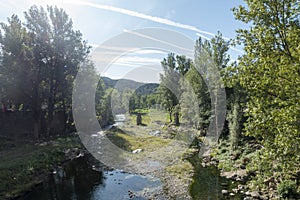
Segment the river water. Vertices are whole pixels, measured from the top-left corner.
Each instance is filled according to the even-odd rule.
[[[35,188],[35,189],[22,199],[27,200],[124,200],[128,199],[143,200],[148,199],[144,196],[153,192],[162,191],[162,184],[158,178],[154,178],[150,176],[145,176],[127,173],[120,170],[113,170],[105,169],[90,156],[84,156],[66,163],[63,167],[58,168],[51,174],[45,182]],[[221,194],[221,189],[229,189],[233,187],[233,184],[228,180],[219,176],[219,172],[215,167],[203,168],[200,163],[200,160],[195,156],[189,161],[194,165],[195,169],[194,181],[190,188],[190,194],[194,200],[209,200],[228,199],[237,200],[242,198],[238,194],[234,197],[226,197]]]
[[[152,191],[161,189],[162,185],[159,179],[148,176],[144,176],[126,173],[120,170],[113,170],[105,169],[99,165],[97,166],[96,162],[88,156],[84,156],[74,160],[57,169],[49,176],[47,181],[40,185],[33,191],[23,198],[26,200],[109,200],[138,199],[142,200],[147,198],[144,197],[146,192],[150,193]]]
[[[193,164],[194,170],[193,182],[190,187],[190,193],[193,199],[196,200],[217,200],[221,199],[224,200],[228,199],[233,200],[238,200],[243,199],[242,195],[240,194],[236,194],[233,196],[227,196],[222,194],[221,191],[224,190],[230,190],[236,187],[237,183],[232,182],[232,181],[220,176],[220,171],[215,166],[203,167],[199,158],[197,154],[188,160]]]

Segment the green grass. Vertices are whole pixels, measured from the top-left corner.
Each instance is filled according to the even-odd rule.
[[[168,113],[162,110],[153,109],[149,109],[149,110],[143,112],[142,119],[142,123],[147,126],[150,126],[154,124],[152,123],[159,122],[160,124],[164,124],[169,122],[169,117]],[[133,114],[129,116],[131,124],[136,125],[136,116],[137,115]]]
[[[179,160],[179,161],[172,165],[166,167],[166,170],[171,176],[178,177],[176,178],[181,179],[186,183],[190,182],[192,180],[191,178],[191,174],[192,174],[194,170],[192,165],[189,161],[185,160]]]
[[[46,175],[52,170],[54,166],[58,165],[66,159],[64,151],[69,148],[77,148],[82,147],[78,139],[74,137],[66,137],[64,138],[58,138],[46,143],[42,145],[24,144],[18,144],[17,146],[6,149],[1,149],[0,154],[1,154],[0,171],[0,199],[9,199],[21,195],[25,192],[29,190],[35,185],[43,181],[45,175]],[[5,139],[0,139],[1,146],[6,144]]]
[[[152,152],[156,150],[159,148],[169,145],[169,144],[171,140],[170,139],[166,139],[145,134],[127,134],[121,130],[120,129],[116,129],[112,131],[107,131],[107,135],[110,140],[116,145],[121,148],[128,151],[132,151],[136,149],[143,149],[144,152]]]

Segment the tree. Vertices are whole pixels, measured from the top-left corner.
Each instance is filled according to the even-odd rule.
[[[162,103],[163,107],[167,110],[169,114],[170,122],[174,121],[172,119],[172,115],[176,105],[178,105],[178,100],[175,94],[176,93],[178,94],[177,90],[178,86],[179,77],[177,76],[176,75],[174,71],[176,67],[176,61],[173,53],[171,53],[166,57],[168,58],[164,58],[161,64],[163,68],[164,72],[163,76],[161,73],[160,79],[161,83],[159,87],[159,92],[162,98]],[[173,91],[170,90],[172,89]]]
[[[233,9],[235,15],[237,19],[250,25],[250,29],[242,29],[238,30],[238,41],[244,45],[245,54],[239,60],[238,68],[239,72],[239,80],[243,88],[245,88],[249,96],[249,100],[247,106],[247,112],[248,120],[245,126],[246,134],[253,136],[265,147],[259,153],[257,168],[259,169],[257,178],[264,178],[264,176],[273,176],[278,183],[285,178],[289,178],[299,170],[300,158],[299,154],[300,138],[300,110],[299,106],[300,88],[300,66],[299,59],[300,55],[299,48],[300,40],[299,5],[299,1],[295,0],[260,1],[246,0],[247,7],[241,6]],[[281,173],[273,174],[273,170],[281,171]]]
[[[2,101],[8,102],[13,105],[22,107],[33,112],[34,122],[34,135],[37,139],[41,131],[41,120],[46,119],[47,123],[46,137],[51,133],[51,124],[55,112],[63,111],[65,118],[65,126],[70,117],[71,105],[71,97],[74,79],[79,69],[79,64],[86,60],[89,53],[89,47],[86,42],[82,38],[82,34],[78,31],[73,30],[73,26],[72,21],[67,14],[63,10],[56,7],[48,7],[46,11],[41,7],[32,6],[25,14],[25,21],[23,24],[15,14],[9,19],[7,24],[1,22],[1,35],[0,39],[1,49],[1,57],[0,76],[2,97]]]
[[[194,119],[189,119],[192,120],[195,127],[195,128],[200,129],[204,131],[208,126],[211,112],[211,104],[210,95],[206,84],[203,78],[194,66],[192,66],[190,70],[187,73],[185,77],[186,79],[189,83],[192,88],[188,89],[191,91],[187,92],[187,94],[184,88],[186,87],[181,87],[183,88],[183,92],[182,96],[181,101],[185,102],[187,102],[180,107],[184,108],[186,104],[187,106],[184,110],[182,110],[182,117],[185,118],[189,118],[189,116],[193,114],[191,114],[184,112],[185,111],[194,113]],[[196,96],[196,100],[195,102],[194,98],[190,98],[191,92],[195,94]],[[189,107],[196,103],[198,108],[194,108],[193,110]]]
[[[206,49],[209,51],[211,51],[211,55],[214,62],[220,71],[228,67],[228,62],[229,64],[230,57],[228,53],[229,48],[230,44],[230,41],[225,41],[225,40],[222,36],[221,32],[218,31],[216,35],[212,38],[210,42],[211,44],[211,50]]]
[[[180,85],[182,92],[180,99],[180,105],[182,118],[188,123],[188,125],[194,126],[195,128],[199,128],[201,113],[199,108],[199,104],[197,94],[193,89],[193,88],[190,82],[190,79],[181,79],[180,81]],[[194,71],[194,73],[198,73],[196,72]]]
[[[179,101],[181,94],[180,86],[179,84],[180,80],[189,70],[191,66],[192,60],[188,59],[183,55],[177,55],[175,59],[175,57],[174,53],[171,53],[161,62],[162,68],[163,66],[164,74],[160,76],[161,82],[159,89],[159,93],[161,94],[162,100],[162,104],[169,113],[170,122],[172,122],[172,114],[174,114],[174,122],[177,127],[179,124],[179,112],[180,110]]]
[[[215,129],[216,134],[219,134],[221,127],[219,127],[218,119],[218,115],[224,112],[218,105],[226,104],[224,94],[222,94],[223,84],[222,77],[223,71],[227,67],[229,60],[228,50],[229,48],[229,42],[224,40],[221,33],[219,31],[216,36],[211,39],[211,41],[205,40],[204,41],[200,38],[196,41],[195,50],[195,68],[193,69],[193,73],[189,74],[193,86],[198,95],[198,100],[200,109],[199,126],[200,128],[205,130],[207,128],[210,121],[214,123]]]
[[[47,116],[48,122],[47,135],[51,134],[51,123],[53,119],[53,115],[56,110],[63,110],[65,114],[70,112],[72,84],[79,67],[79,64],[85,60],[89,52],[89,48],[84,40],[82,40],[82,34],[78,31],[74,31],[72,21],[63,9],[59,9],[56,7],[47,7],[47,12],[41,7],[32,6],[25,14],[26,23],[25,24],[32,41],[32,47],[34,56],[33,65],[39,69],[34,69],[40,73],[36,85],[43,85],[43,96],[40,102],[33,106],[36,108],[41,106],[39,104],[47,105]]]
[[[130,110],[130,99],[133,94],[133,90],[129,89],[130,88],[125,88],[122,93],[122,105],[124,113],[129,112]]]
[[[123,113],[122,96],[120,92],[116,89],[113,89],[111,93],[111,102],[112,110],[114,114],[118,114]]]
[[[30,102],[30,94],[31,90],[26,89],[31,87],[30,76],[31,75],[30,64],[31,52],[29,46],[29,38],[27,33],[20,20],[17,15],[12,15],[12,17],[8,19],[8,24],[1,23],[2,34],[0,39],[1,49],[1,63],[0,67],[1,81],[1,101],[4,103],[9,103],[17,106],[17,107],[21,104],[26,104]]]

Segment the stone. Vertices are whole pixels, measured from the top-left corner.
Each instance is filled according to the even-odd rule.
[[[239,190],[241,190],[245,187],[243,185],[239,184],[238,187]]]
[[[133,154],[137,154],[143,151],[141,150],[143,149],[137,149],[132,151]]]
[[[236,178],[237,174],[234,172],[221,172],[221,174],[219,174],[223,177],[226,177],[228,179],[232,179]]]
[[[250,196],[257,198],[261,196],[260,195],[258,191],[252,191],[251,193],[250,191]]]
[[[223,195],[228,194],[228,190],[224,190],[224,188],[221,192]]]
[[[238,193],[238,189],[236,188],[231,190],[234,191],[232,192]]]
[[[241,165],[240,166],[241,169],[246,169],[246,165],[243,164]]]
[[[152,131],[148,134],[155,136],[159,136],[161,133],[161,131],[159,130],[155,130],[157,131]]]
[[[230,185],[226,182],[222,182],[221,185],[223,186],[227,186]]]

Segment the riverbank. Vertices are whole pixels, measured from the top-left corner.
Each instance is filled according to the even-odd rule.
[[[147,187],[138,196],[148,199],[193,199],[202,199],[209,196],[213,198],[221,196],[221,185],[225,184],[224,188],[228,188],[228,183],[224,180],[220,181],[219,172],[215,169],[211,169],[207,170],[201,167],[199,158],[197,157],[198,145],[193,143],[197,130],[165,124],[160,112],[151,113],[154,120],[149,119],[143,121],[148,123],[141,126],[133,125],[133,120],[129,118],[125,123],[115,126],[104,132],[111,142],[129,153],[129,165],[135,167],[132,175],[136,176],[143,175],[159,179],[162,183],[162,187],[158,187],[153,190],[148,190]],[[0,154],[3,159],[0,165],[0,180],[5,180],[0,183],[0,199],[13,199],[22,196],[44,181],[47,176],[69,160],[77,158],[85,154],[89,154],[82,144],[80,139],[77,134],[73,134],[63,137],[54,138],[48,141],[15,143],[14,141],[2,139],[0,147]],[[148,167],[150,162],[155,168]],[[228,195],[232,192],[230,187]],[[124,166],[125,170],[129,166]],[[192,134],[193,138],[189,138]],[[213,186],[214,190],[210,190]],[[110,178],[114,177],[109,175]]]
[[[0,199],[18,199],[24,196],[46,180],[50,173],[54,173],[54,169],[59,167],[71,160],[81,156],[87,153],[81,143],[80,138],[75,134],[64,137],[54,138],[48,141],[32,142],[28,141],[18,142],[2,138],[0,139],[1,143],[0,155],[2,157],[0,165]],[[128,151],[131,151],[138,148],[142,149],[142,153],[136,154],[136,160],[144,159],[142,160],[155,159],[161,162],[162,167],[154,171],[149,171],[141,166],[136,166],[141,169],[137,174],[148,175],[159,178],[163,184],[163,188],[153,191],[146,191],[141,195],[148,199],[172,199],[176,198],[187,199],[191,199],[188,191],[192,180],[192,166],[185,158],[189,152],[185,150],[186,145],[178,141],[173,141],[169,138],[161,136],[153,136],[145,133],[146,127],[127,127],[126,131],[135,130],[135,136],[127,134],[117,128],[107,131],[108,137],[115,143]],[[159,149],[159,151],[154,150]]]
[[[264,179],[259,179],[257,175],[264,172],[259,170],[256,165],[259,153],[263,148],[260,144],[251,138],[245,137],[241,137],[238,146],[233,150],[228,139],[226,138],[221,138],[217,146],[212,149],[209,156],[205,157],[202,161],[202,165],[207,167],[212,165],[217,166],[221,173],[221,176],[233,181],[237,181],[236,187],[230,189],[222,192],[224,196],[243,194],[245,199],[259,199],[263,200],[272,199],[300,199],[299,195],[300,187],[297,188],[295,181],[290,181],[290,183],[278,183],[273,176],[267,176],[266,174]],[[279,173],[274,169],[273,174]]]
[[[43,182],[50,172],[51,174],[54,168],[61,165],[69,160],[73,159],[84,154],[85,151],[76,134],[72,134],[67,136],[54,138],[48,141],[15,141],[4,138],[0,138],[0,154],[1,158],[0,167],[0,199],[15,199],[24,195],[32,190],[37,185]]]

